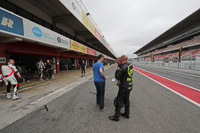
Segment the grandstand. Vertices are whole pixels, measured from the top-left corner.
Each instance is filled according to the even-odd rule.
[[[160,66],[175,67],[180,68],[191,69],[200,70],[200,59],[199,61],[200,55],[200,9],[199,9],[193,13],[177,24],[147,44],[143,47],[138,50],[133,54],[138,54],[137,61],[137,62],[145,64],[151,64]]]

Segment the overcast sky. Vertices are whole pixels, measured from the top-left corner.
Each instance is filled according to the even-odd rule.
[[[92,16],[95,21],[108,42],[114,50],[118,56],[125,54],[130,57],[134,57],[133,53],[146,44],[151,41],[164,32],[182,20],[195,11],[200,8],[200,0],[81,0],[86,7]]]

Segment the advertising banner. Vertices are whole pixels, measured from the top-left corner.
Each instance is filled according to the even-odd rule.
[[[101,52],[95,51],[95,54],[97,57],[100,53]]]
[[[81,23],[82,21],[82,9],[81,8],[76,1],[77,0],[58,0],[74,15]]]
[[[24,19],[24,36],[34,40],[39,41],[41,42],[55,45],[56,41],[55,43],[56,39],[55,36],[55,32],[52,31],[39,25],[28,20]]]
[[[71,49],[72,49],[85,53],[87,53],[87,46],[85,46],[75,41],[71,40],[70,42],[71,46],[70,45]]]
[[[87,48],[87,53],[91,55],[95,55],[95,50],[91,49],[92,48]]]
[[[79,44],[80,46],[80,51],[86,53],[87,53],[87,46],[85,46],[81,44]]]
[[[21,35],[23,36],[24,34],[23,23],[23,19],[6,11],[4,11],[1,7],[0,10],[0,30],[16,34]]]
[[[95,36],[101,43],[101,35],[95,27]]]
[[[102,36],[101,40],[102,43],[105,47],[106,43],[103,37]]]
[[[80,44],[78,42],[71,40],[70,41],[70,48],[74,50],[80,51]]]
[[[82,22],[85,26],[86,27],[87,27],[92,34],[95,35],[95,27],[92,22],[87,16],[83,10],[82,11]]]
[[[64,48],[70,49],[70,39],[62,35],[55,33],[56,40],[56,44]]]

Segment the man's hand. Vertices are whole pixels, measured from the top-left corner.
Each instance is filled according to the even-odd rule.
[[[117,84],[118,87],[120,85],[120,81],[118,81]]]
[[[106,78],[102,68],[99,69],[101,75],[104,79],[105,81],[106,79]]]
[[[22,79],[21,75],[19,78],[20,79]]]

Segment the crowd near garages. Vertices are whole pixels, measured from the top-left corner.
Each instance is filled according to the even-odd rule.
[[[179,68],[190,69],[200,70],[200,20],[198,19],[200,16],[200,10],[198,10],[192,14],[167,31],[134,53],[138,55],[137,62],[144,64],[156,65],[160,66],[173,67]]]

